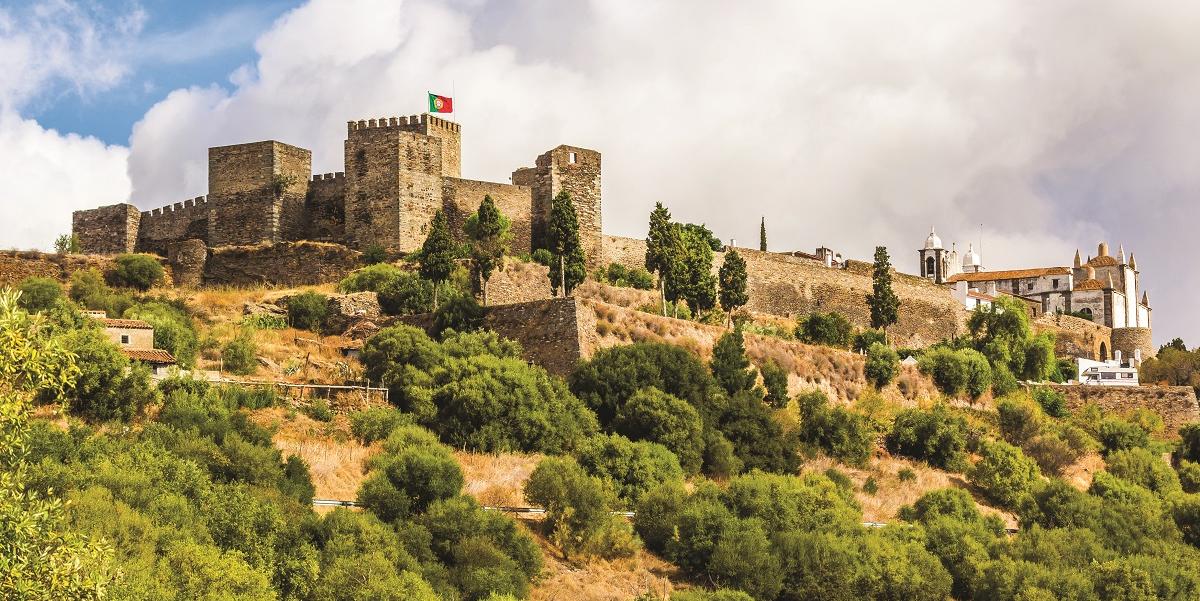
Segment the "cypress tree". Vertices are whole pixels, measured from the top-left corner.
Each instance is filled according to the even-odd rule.
[[[871,294],[867,295],[867,302],[869,306],[871,315],[871,324],[873,328],[882,329],[886,332],[887,328],[897,322],[898,314],[899,300],[892,288],[891,268],[889,255],[885,246],[877,246],[874,254],[873,277],[873,289]]]
[[[725,254],[725,259],[718,273],[720,304],[729,314],[732,320],[732,312],[748,302],[746,262],[735,249],[731,249]]]
[[[765,216],[761,218],[760,225],[760,251],[767,252],[767,240],[765,224]]]
[[[428,235],[422,246],[419,258],[419,272],[422,277],[431,281],[434,285],[433,292],[434,309],[438,309],[438,292],[439,284],[447,280],[453,271],[456,254],[456,247],[451,236],[447,219],[442,211],[438,210],[433,218]]]
[[[645,260],[645,266],[648,271],[657,274],[662,306],[662,314],[666,315],[666,284],[675,270],[678,262],[677,251],[679,244],[679,229],[672,223],[670,212],[661,203],[657,203],[650,216],[648,233],[646,241],[647,245]]]
[[[585,276],[585,257],[579,239],[577,214],[568,192],[562,191],[553,200],[548,226],[547,240],[550,252],[558,258],[551,263],[549,278],[555,294],[561,289],[564,297],[583,281]]]
[[[464,228],[471,241],[470,251],[474,272],[479,279],[484,307],[488,305],[488,282],[492,274],[499,266],[504,255],[508,250],[510,221],[502,215],[489,195],[485,195],[477,212],[468,219]]]
[[[756,379],[756,374],[745,354],[743,334],[741,328],[736,328],[721,336],[713,347],[713,356],[709,366],[717,383],[730,395],[753,389]]]

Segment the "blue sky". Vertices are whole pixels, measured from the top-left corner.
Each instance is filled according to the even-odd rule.
[[[149,209],[206,193],[208,146],[274,138],[312,150],[314,172],[341,171],[346,120],[420,113],[428,90],[455,94],[456,119],[463,125],[463,176],[499,182],[549,148],[566,143],[604,152],[604,229],[611,234],[641,236],[653,203],[663,201],[680,220],[709,224],[722,239],[756,240],[760,217],[765,217],[773,251],[831,247],[848,257],[868,259],[876,245],[887,245],[899,270],[916,272],[917,250],[933,224],[945,242],[984,240],[984,266],[993,269],[1069,265],[1077,248],[1086,257],[1102,239],[1135,254],[1155,312],[1155,339],[1200,342],[1194,299],[1200,296],[1200,275],[1191,252],[1181,252],[1200,219],[1200,135],[1200,69],[1200,4],[1191,0],[1013,2],[1009,0],[886,0],[840,3],[823,0],[758,0],[750,10],[723,0],[308,0],[304,2],[0,0],[0,182],[0,246],[43,247],[70,227],[71,210],[123,202]]]
[[[32,102],[26,113],[48,128],[94,136],[110,144],[127,144],[132,125],[171,90],[196,85],[229,85],[228,76],[241,65],[254,63],[254,41],[279,15],[301,4],[297,1],[240,2],[231,0],[177,1],[168,0],[116,1],[107,0],[93,4],[90,9],[97,19],[112,19],[133,11],[144,12],[144,24],[134,44],[127,46],[129,72],[118,87],[103,91],[80,94],[66,88],[51,88]],[[20,11],[27,3],[5,1],[0,4]]]

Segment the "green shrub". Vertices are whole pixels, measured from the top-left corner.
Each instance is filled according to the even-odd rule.
[[[88,328],[70,331],[63,339],[64,347],[76,355],[76,364],[81,371],[74,382],[63,391],[62,398],[66,400],[72,414],[96,420],[118,419],[128,421],[141,412],[143,408],[157,400],[157,392],[151,383],[149,368],[137,363],[131,363],[100,329]],[[44,403],[57,402],[61,400],[45,390],[39,399]]]
[[[694,408],[686,402],[652,387],[641,390],[620,407],[612,423],[612,429],[632,440],[642,440],[658,443],[675,452],[685,473],[691,475],[699,471],[703,461],[704,445],[702,421]]]
[[[370,266],[377,264],[382,264],[389,260],[389,254],[386,248],[381,244],[376,242],[367,245],[363,250],[360,258],[364,265]]]
[[[240,322],[243,327],[258,330],[281,330],[288,327],[288,318],[283,315],[278,315],[267,313],[258,313],[244,316]]]
[[[548,267],[554,260],[553,254],[548,249],[540,248],[533,251],[530,258],[535,262]]]
[[[749,470],[757,469],[775,473],[794,473],[799,466],[799,439],[796,432],[785,432],[768,407],[762,403],[761,398],[752,392],[743,392],[729,399],[719,422],[720,434],[732,444],[734,453],[744,469]],[[848,457],[855,457],[857,452],[854,425],[846,422],[838,421],[828,429],[845,438],[831,438],[831,453],[844,453]],[[706,472],[715,473],[706,466]]]
[[[1060,392],[1047,386],[1038,386],[1033,388],[1032,394],[1033,398],[1047,415],[1056,418],[1061,418],[1066,417],[1069,413],[1066,406],[1065,396]]]
[[[1072,425],[1064,424],[1057,431],[1045,430],[1027,441],[1023,446],[1024,452],[1036,461],[1043,472],[1051,474],[1061,474],[1064,469],[1077,461],[1086,453],[1099,446],[1093,439],[1080,429]]]
[[[385,263],[375,263],[356,270],[352,272],[340,281],[337,287],[340,292],[345,293],[364,292],[369,291],[378,293],[393,281],[406,273],[398,267]]]
[[[1185,460],[1181,460],[1177,469],[1178,475],[1183,491],[1190,494],[1200,492],[1200,463]]]
[[[89,268],[71,273],[69,292],[70,298],[86,308],[93,310],[103,310],[110,316],[120,316],[133,305],[133,300],[127,295],[115,292],[106,285],[100,272],[93,268]]]
[[[868,329],[859,332],[853,337],[852,350],[859,353],[865,353],[875,344],[880,344],[887,346],[886,334],[882,330],[872,329]]]
[[[1040,476],[1037,464],[1022,453],[1020,449],[1002,441],[985,443],[980,453],[981,459],[967,472],[970,481],[984,491],[987,496],[1004,507],[1015,508],[1029,496]]]
[[[939,405],[928,411],[917,409],[907,409],[900,412],[894,420],[893,427],[886,439],[887,449],[893,453],[925,461],[935,467],[959,472],[965,467],[967,435],[967,421],[961,416],[953,414],[946,406]]]
[[[464,481],[461,468],[448,449],[440,445],[434,446],[406,446],[383,460],[383,465],[364,482],[359,492],[357,502],[367,507],[382,520],[390,522],[425,512],[434,501],[454,498],[460,494]]]
[[[62,287],[56,280],[36,276],[27,278],[19,284],[18,290],[21,294],[18,302],[21,307],[31,313],[47,311],[53,307],[64,297]]]
[[[1022,446],[1042,431],[1044,419],[1037,405],[1024,398],[1010,398],[1001,399],[997,404],[998,423],[1001,434],[1006,441],[1017,446]]]
[[[1008,367],[1002,364],[993,365],[993,378],[992,387],[993,395],[997,397],[1005,396],[1017,391],[1021,385]]]
[[[675,455],[661,444],[642,441],[634,442],[618,434],[594,436],[582,442],[575,454],[579,464],[587,473],[608,483],[620,499],[630,507],[634,506],[647,491],[675,482],[683,482],[683,472]]]
[[[966,387],[971,377],[970,367],[966,364],[963,355],[956,350],[944,347],[937,347],[924,352],[918,361],[918,368],[922,373],[931,377],[935,385],[943,394],[953,397],[958,396]]]
[[[841,348],[850,348],[853,328],[849,321],[839,313],[835,312],[825,313],[813,312],[801,321],[796,330],[797,339],[810,344],[816,344]]]
[[[966,371],[967,377],[965,384],[965,390],[971,399],[978,399],[991,388],[993,376],[992,370],[986,357],[981,353],[972,349],[963,349],[958,352]]]
[[[897,473],[898,481],[905,482],[910,482],[915,481],[917,477],[915,471],[908,467],[900,469]]]
[[[628,287],[644,290],[653,289],[653,276],[643,268],[639,267],[630,269],[619,263],[610,263],[609,267],[597,269],[595,279],[615,286]]]
[[[303,413],[312,419],[323,422],[332,422],[334,415],[327,401],[323,399],[317,399],[302,408]]]
[[[307,330],[319,333],[323,330],[328,313],[328,298],[323,294],[311,291],[305,291],[290,298],[287,303],[288,319],[292,326],[299,329]]]
[[[1101,420],[1098,439],[1101,444],[1106,455],[1118,451],[1141,447],[1146,447],[1149,443],[1149,436],[1146,430],[1135,424],[1117,417],[1109,417]]]
[[[878,490],[878,483],[876,479],[872,476],[866,479],[862,487],[862,491],[866,494],[873,496],[877,494]]]
[[[611,422],[620,406],[644,388],[653,387],[685,401],[697,410],[706,423],[715,422],[719,415],[718,401],[712,397],[716,386],[707,367],[693,354],[678,346],[652,343],[636,343],[631,345],[612,347],[600,350],[588,361],[581,363],[570,377],[571,390],[595,412],[603,425]]]
[[[787,406],[789,400],[788,391],[788,374],[773,360],[769,360],[759,368],[762,378],[764,387],[766,391],[765,401],[773,407],[778,408],[783,408]]]
[[[1180,479],[1170,465],[1144,448],[1132,448],[1111,453],[1106,459],[1107,471],[1113,475],[1143,487],[1162,496],[1183,492]]]
[[[444,332],[451,329],[457,332],[470,332],[482,329],[486,310],[470,294],[449,299],[440,304],[434,315],[433,328],[435,336],[441,338]]]
[[[865,416],[849,411],[841,407],[831,407],[824,393],[819,391],[813,391],[797,397],[801,419],[799,438],[802,443],[818,449],[835,458],[855,466],[865,465],[874,447],[874,432]]]
[[[222,347],[222,358],[224,370],[237,375],[249,375],[257,369],[257,346],[251,333],[243,331]]]
[[[114,286],[133,288],[141,291],[145,291],[162,282],[164,275],[164,269],[156,258],[146,254],[121,254],[114,259],[112,268],[108,274],[109,279]]]
[[[899,356],[894,350],[882,343],[876,342],[868,346],[865,368],[865,377],[878,389],[882,389],[894,379],[899,371]]]
[[[1195,462],[1200,462],[1200,423],[1191,423],[1183,426],[1179,430],[1180,440],[1175,456],[1176,460],[1185,460]]]
[[[382,311],[389,315],[408,315],[432,312],[433,304],[433,283],[415,274],[402,272],[382,284],[377,292],[378,300]]]
[[[611,557],[627,556],[635,552],[639,544],[628,523],[610,513],[616,506],[615,494],[599,479],[589,475],[571,458],[551,458],[541,460],[524,485],[525,499],[546,509],[546,518],[543,523],[549,537],[568,557],[578,554]]]
[[[710,368],[716,381],[728,394],[733,395],[743,391],[751,390],[755,385],[757,375],[745,354],[744,338],[740,329],[736,328],[721,335],[714,344]]]
[[[380,407],[370,407],[366,409],[352,412],[349,416],[352,434],[364,444],[370,444],[378,440],[384,440],[397,428],[404,425],[410,425],[412,421],[410,416],[395,409]]]

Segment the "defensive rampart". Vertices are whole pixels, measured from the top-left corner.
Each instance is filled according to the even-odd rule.
[[[1136,387],[1114,386],[1048,385],[1064,394],[1069,409],[1074,410],[1094,402],[1105,412],[1121,415],[1125,415],[1137,408],[1149,408],[1163,418],[1168,433],[1176,437],[1178,429],[1185,424],[1200,420],[1200,409],[1194,389],[1186,386],[1140,386]]]
[[[203,281],[207,285],[253,286],[258,285],[309,285],[337,281],[354,269],[360,266],[360,253],[340,245],[315,242],[282,242],[255,246],[240,246],[212,248],[205,264]]]

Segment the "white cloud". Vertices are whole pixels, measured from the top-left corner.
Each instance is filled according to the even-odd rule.
[[[0,181],[5,182],[0,197],[0,224],[4,224],[3,245],[22,249],[33,248],[49,249],[56,235],[71,232],[71,211],[126,201],[131,188],[125,169],[129,150],[119,146],[108,146],[96,139],[44,129],[35,122],[6,111],[0,113],[0,148],[5,149],[0,164]]]
[[[1196,219],[1195,113],[1200,5],[1183,1],[1042,3],[934,0],[894,3],[761,1],[743,9],[725,2],[595,1],[589,4],[524,0],[456,3],[315,0],[283,17],[257,41],[258,64],[238,72],[229,91],[214,87],[177,90],[151,110],[133,131],[130,167],[135,202],[146,208],[204,193],[205,147],[270,137],[311,148],[317,170],[341,170],[345,120],[420,112],[426,89],[454,95],[464,129],[464,175],[503,182],[511,170],[560,142],[592,147],[604,152],[605,224],[609,232],[641,236],[652,202],[663,200],[680,219],[708,222],[721,237],[755,241],[759,214],[766,214],[772,247],[809,249],[824,243],[856,257],[868,257],[875,244],[887,244],[900,268],[915,269],[915,250],[933,223],[947,240],[974,241],[983,223],[985,260],[990,267],[1067,264],[1075,247],[1089,248],[1105,235],[1135,251],[1156,304],[1157,333],[1200,339],[1200,324],[1189,318],[1200,277],[1174,245],[1189,238]]]

